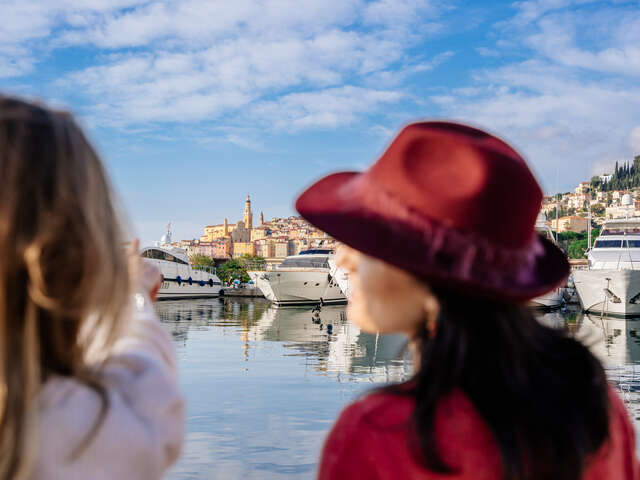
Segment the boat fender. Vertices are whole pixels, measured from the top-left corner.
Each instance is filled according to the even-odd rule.
[[[327,332],[328,334],[332,334],[332,330],[333,328],[332,324],[328,324],[327,327]]]
[[[204,282],[206,281],[201,280],[199,283],[200,286],[204,287],[206,283]]]
[[[181,275],[180,277],[179,274],[176,278],[176,281],[178,285],[181,285],[182,281]]]
[[[188,280],[189,285],[192,285],[193,284],[193,280],[192,277],[189,277]]]
[[[208,283],[210,287],[213,287],[214,283],[212,279],[209,279]]]

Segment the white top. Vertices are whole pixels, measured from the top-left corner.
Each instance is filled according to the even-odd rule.
[[[107,413],[96,434],[78,458],[73,461],[69,460],[70,454],[84,438],[98,416],[102,404],[99,395],[92,389],[72,378],[56,377],[47,381],[41,393],[39,419],[39,444],[36,461],[30,478],[53,480],[133,479],[141,480],[162,478],[166,470],[179,456],[183,439],[184,401],[178,389],[176,375],[176,361],[171,339],[158,320],[150,301],[138,294],[132,320],[109,356],[103,370],[109,401]]]

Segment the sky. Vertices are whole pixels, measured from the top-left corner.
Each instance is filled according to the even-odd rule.
[[[566,191],[595,174],[611,171],[615,162],[631,161],[640,151],[640,5],[639,1],[529,0],[515,2],[455,0],[82,0],[0,0],[0,92],[40,99],[74,113],[100,151],[135,233],[146,244],[160,237],[171,220],[175,239],[197,238],[205,225],[241,219],[246,194],[251,194],[255,219],[262,210],[266,218],[292,215],[295,196],[318,177],[338,170],[362,170],[372,163],[402,126],[418,119],[445,118],[477,125],[504,138],[525,156],[546,193]]]

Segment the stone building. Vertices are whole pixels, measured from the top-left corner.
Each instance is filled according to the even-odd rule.
[[[204,227],[204,234],[200,238],[200,240],[206,242],[210,242],[215,240],[221,238],[229,237],[233,231],[237,228],[237,224],[229,224],[227,219],[225,218],[223,224],[211,225]]]
[[[244,255],[254,255],[255,253],[254,248],[254,244],[251,242],[233,242],[233,248],[232,257],[235,258],[240,257]]]
[[[587,231],[587,218],[578,216],[566,216],[558,218],[556,225],[556,219],[552,219],[549,223],[553,231],[557,231],[561,233],[566,232],[572,232],[579,233]]]

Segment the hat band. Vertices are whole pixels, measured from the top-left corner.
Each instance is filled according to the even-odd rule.
[[[361,174],[341,187],[350,189],[367,207],[365,214],[379,223],[386,224],[389,235],[393,236],[395,232],[402,232],[403,247],[403,255],[394,255],[393,263],[399,267],[413,272],[419,275],[434,275],[441,277],[494,286],[503,285],[508,281],[515,285],[530,285],[536,281],[535,266],[539,257],[544,256],[545,250],[534,230],[530,241],[525,247],[513,248],[496,246],[485,238],[444,225],[440,222],[424,215],[404,203],[367,174]]]

